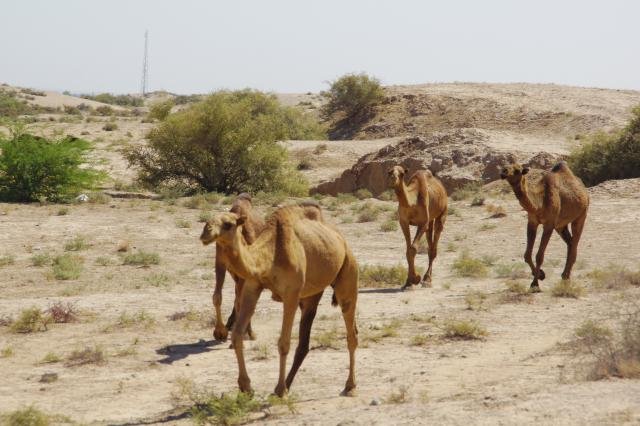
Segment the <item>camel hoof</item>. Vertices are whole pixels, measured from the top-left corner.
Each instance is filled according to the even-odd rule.
[[[561,277],[562,277],[562,280],[570,280],[570,275],[568,274],[563,273]]]
[[[225,327],[220,329],[214,329],[213,334],[215,340],[220,341],[226,341],[228,337],[228,331]]]
[[[283,386],[277,385],[274,391],[274,395],[275,395],[280,398],[281,398],[285,397],[288,392],[286,386]]]
[[[537,285],[531,285],[529,291],[531,293],[541,293],[541,290],[539,286]]]
[[[400,290],[405,291],[411,291],[415,290],[414,285],[412,284],[406,284],[400,288],[402,289]]]
[[[424,279],[423,281],[422,279],[421,286],[424,288],[430,288],[432,287],[432,283],[431,279]]]
[[[547,277],[546,276],[545,272],[541,269],[539,271],[538,278],[539,280],[543,280]]]
[[[247,338],[252,341],[254,341],[256,340],[256,336],[255,332],[251,331],[249,332],[247,332]]]
[[[350,397],[354,397],[357,396],[356,388],[354,387],[349,389],[347,388],[345,388],[340,394],[340,396]]]

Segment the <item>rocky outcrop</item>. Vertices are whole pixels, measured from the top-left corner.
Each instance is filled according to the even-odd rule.
[[[408,137],[393,145],[389,145],[376,152],[363,156],[351,168],[344,171],[340,177],[318,185],[310,192],[330,195],[351,192],[364,187],[377,195],[388,189],[387,172],[391,166],[399,164],[408,169],[410,174],[420,169],[428,169],[440,178],[448,192],[472,182],[485,183],[498,179],[501,167],[506,164],[524,160],[523,156],[510,152],[498,152],[485,144],[486,138],[481,132],[471,129],[459,129],[447,132],[434,132],[429,137],[415,136]],[[543,165],[549,162],[554,163],[559,158],[551,159],[552,154],[540,153],[531,158],[532,164]]]

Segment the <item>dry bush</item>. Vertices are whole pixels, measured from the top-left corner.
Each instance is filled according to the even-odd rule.
[[[56,354],[52,352],[48,352],[43,358],[40,362],[40,364],[46,364],[57,363],[62,361],[62,358]]]
[[[255,345],[250,348],[251,352],[253,353],[252,360],[268,360],[271,356],[271,346],[265,343],[261,343]]]
[[[499,218],[506,217],[506,210],[501,206],[493,204],[487,204],[486,207],[486,211],[490,214],[489,218]]]
[[[398,390],[391,393],[385,400],[386,403],[391,404],[400,404],[405,403],[409,401],[408,387],[404,385],[401,385]]]
[[[68,323],[77,321],[78,317],[75,305],[71,302],[67,302],[57,301],[49,306],[46,312],[51,319],[54,323]]]
[[[64,250],[67,251],[79,251],[84,250],[88,248],[88,244],[85,237],[81,235],[78,235],[73,239],[64,243]]]
[[[326,151],[327,151],[328,147],[327,144],[323,143],[316,145],[316,146],[313,151],[314,154],[316,155],[320,155]]]
[[[92,347],[87,347],[82,350],[75,350],[70,353],[67,358],[65,365],[69,367],[81,366],[82,365],[93,364],[100,365],[106,363],[106,357],[103,350],[100,346],[96,346]]]
[[[4,414],[0,414],[0,424],[8,426],[44,426],[64,424],[75,424],[72,420],[65,416],[48,414],[40,410],[31,404],[30,406],[23,408]]]
[[[614,265],[610,265],[603,269],[595,269],[586,276],[592,280],[596,288],[607,289],[614,289],[618,290],[630,287],[640,287],[640,271],[632,271],[624,267]]]
[[[360,188],[354,192],[355,197],[359,199],[360,200],[368,199],[373,197],[371,191],[365,188]]]
[[[477,290],[471,290],[466,293],[464,297],[465,302],[468,310],[478,311],[487,309],[485,303],[488,297],[487,293]]]
[[[467,252],[463,252],[454,262],[452,266],[453,271],[460,277],[470,277],[477,278],[486,277],[488,274],[488,269],[484,262],[480,259],[474,258]]]
[[[410,342],[409,345],[412,346],[422,346],[426,345],[429,341],[430,340],[430,336],[422,334],[419,334],[412,337]]]
[[[0,257],[0,267],[8,266],[9,265],[13,265],[15,262],[15,256],[11,254],[6,254],[1,256]]]
[[[13,348],[10,346],[6,346],[0,350],[0,358],[8,358],[14,356],[15,352]]]
[[[577,299],[584,294],[584,288],[579,284],[571,280],[560,280],[551,288],[551,292],[553,297],[573,298]]]
[[[396,287],[405,283],[407,276],[407,271],[406,267],[399,265],[392,266],[376,265],[367,265],[361,264],[359,274],[359,287],[363,288],[372,287],[376,288],[389,287]]]
[[[475,321],[450,319],[446,321],[443,326],[444,337],[449,339],[472,340],[483,339],[488,334],[485,328],[480,325]]]
[[[126,265],[142,266],[146,267],[152,265],[156,265],[160,263],[160,257],[158,253],[152,252],[147,252],[142,250],[136,251],[138,252],[127,254],[123,259],[123,264]]]
[[[530,302],[533,300],[532,295],[527,284],[514,280],[510,280],[505,283],[505,289],[503,293],[501,298],[504,303],[511,303]]]
[[[314,349],[340,349],[339,342],[342,337],[337,327],[335,327],[330,330],[328,330],[318,333],[313,336],[314,346],[313,344]]]
[[[370,203],[366,203],[359,207],[359,213],[357,218],[357,222],[360,223],[371,222],[375,221],[378,217],[381,210],[376,206]]]
[[[392,232],[398,230],[398,222],[395,220],[391,219],[384,222],[380,225],[380,230],[384,232]]]
[[[38,253],[40,254],[36,254],[31,257],[31,261],[32,265],[36,267],[40,267],[49,264],[51,261],[51,256],[47,253]]]
[[[474,197],[479,197],[482,190],[482,185],[478,183],[468,183],[454,191],[450,196],[452,200],[456,201],[460,201]]]
[[[40,308],[32,307],[31,308],[23,309],[18,317],[10,326],[10,331],[14,333],[29,333],[47,330],[47,326],[50,320],[42,311]]]
[[[58,280],[74,280],[79,278],[83,268],[83,259],[78,256],[75,256],[67,253],[63,255],[57,256],[53,259],[53,277]]]
[[[526,265],[521,263],[512,263],[510,264],[498,264],[494,266],[494,270],[497,278],[504,278],[514,280],[528,277],[528,273]]]
[[[593,380],[597,380],[609,377],[632,378],[640,378],[640,305],[636,304],[629,305],[622,314],[616,331],[591,320],[585,322],[574,331],[575,339],[567,345],[577,354],[582,354],[588,357],[590,368],[586,378]]]

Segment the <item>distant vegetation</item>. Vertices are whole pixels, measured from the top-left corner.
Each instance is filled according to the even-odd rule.
[[[174,187],[185,186],[193,190],[215,191],[227,194],[244,191],[284,192],[293,195],[301,195],[307,193],[307,184],[287,161],[287,150],[277,142],[288,139],[320,139],[325,136],[319,124],[296,109],[282,106],[274,96],[251,90],[216,92],[190,107],[170,115],[156,128],[150,132],[148,146],[133,147],[127,151],[126,156],[131,165],[138,167],[140,181],[149,186]]]
[[[175,104],[173,100],[169,99],[168,100],[160,101],[153,103],[150,107],[149,111],[148,118],[155,119],[162,121],[168,116],[172,109]]]
[[[598,133],[588,138],[587,143],[577,149],[570,155],[569,160],[570,165],[575,174],[581,178],[587,186],[595,185],[606,180],[615,179],[635,178],[640,177],[640,106],[633,109],[633,115],[628,125],[622,130],[614,134]]]
[[[115,95],[108,93],[102,93],[97,95],[83,94],[77,95],[80,97],[86,99],[92,100],[103,103],[128,107],[139,107],[143,106],[144,102],[143,98],[127,94],[121,95]]]
[[[372,114],[374,106],[383,101],[384,97],[384,92],[377,78],[362,74],[347,74],[332,82],[328,91],[322,93],[327,101],[321,109],[321,117],[331,124],[329,132],[330,139],[349,139],[357,132]]]
[[[86,162],[86,156],[91,146],[89,142],[73,137],[67,137],[57,140],[51,140],[17,131],[8,140],[0,136],[0,201],[10,201],[25,202],[45,199],[51,201],[60,201],[76,195],[80,190],[93,187],[102,179],[103,175],[99,172],[90,168],[80,166]]]

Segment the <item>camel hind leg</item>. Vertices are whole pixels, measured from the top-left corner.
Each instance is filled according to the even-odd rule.
[[[440,236],[443,230],[447,212],[445,211],[442,215],[435,219],[432,224],[431,223],[427,232],[427,237],[429,252],[428,251],[429,260],[428,269],[424,276],[422,283],[423,287],[431,287],[432,277],[432,271],[433,263],[437,255],[437,249]]]
[[[349,354],[349,374],[344,389],[341,394],[344,396],[355,396],[356,383],[355,380],[355,352],[358,345],[356,318],[355,320],[358,289],[358,267],[354,257],[348,250],[345,261],[335,281],[334,287],[336,300],[341,309],[346,329],[347,339],[347,343]]]
[[[562,278],[566,280],[570,279],[571,271],[577,257],[577,249],[584,227],[586,219],[587,214],[585,210],[585,213],[571,223],[572,238],[570,246],[568,249],[568,253],[566,262],[564,270],[562,274]]]
[[[293,363],[286,379],[286,388],[289,390],[297,372],[309,351],[310,336],[311,328],[317,312],[317,307],[324,292],[321,292],[315,295],[300,300],[301,317],[299,327],[299,342],[294,357]]]

